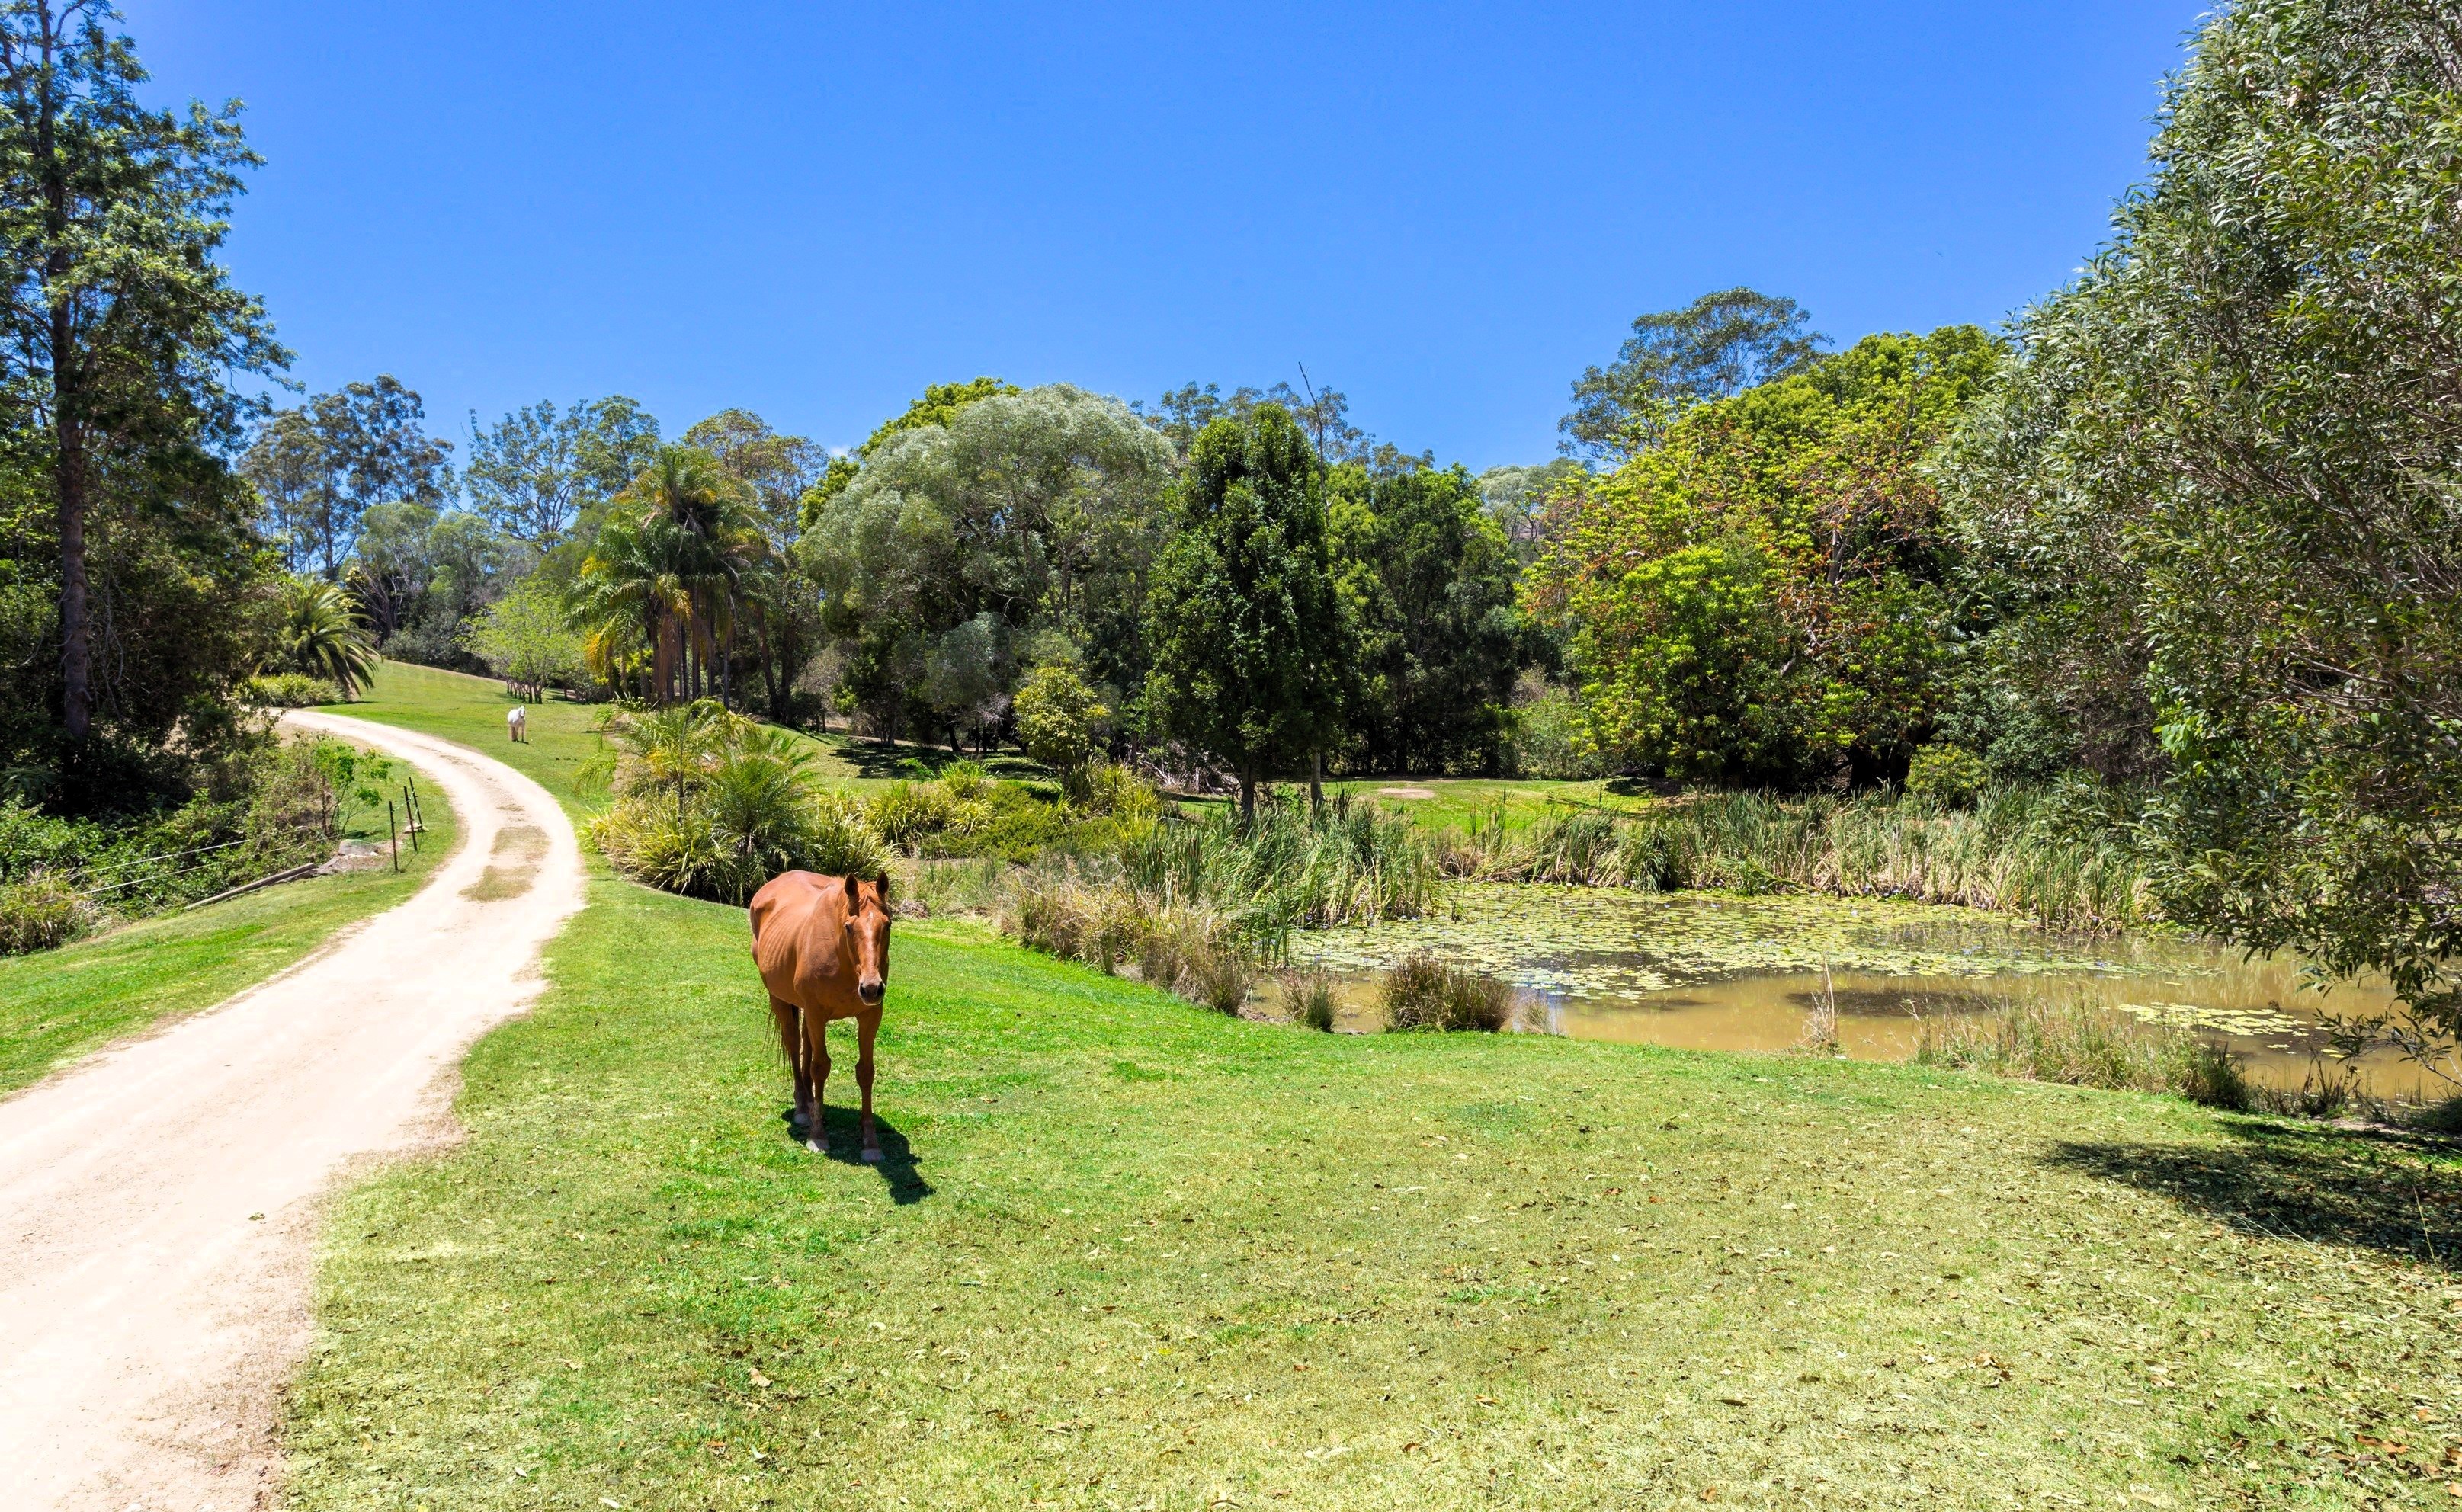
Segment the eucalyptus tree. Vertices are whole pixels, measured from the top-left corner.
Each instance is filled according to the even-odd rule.
[[[939,421],[881,436],[852,484],[822,504],[798,546],[798,557],[828,594],[828,627],[848,644],[849,684],[860,702],[893,726],[918,716],[944,729],[982,716],[987,701],[1007,697],[1026,664],[1061,652],[1082,659],[1092,678],[1115,689],[1140,686],[1145,667],[1139,621],[1149,572],[1164,529],[1162,503],[1174,462],[1167,442],[1119,401],[1064,384],[970,400]]]
[[[236,442],[247,408],[227,381],[234,371],[271,373],[287,362],[257,300],[232,287],[217,258],[227,228],[223,217],[257,159],[246,144],[235,106],[156,111],[138,98],[146,76],[107,0],[11,0],[0,9],[0,264],[8,286],[0,307],[0,384],[38,464],[55,551],[59,726],[74,744],[89,736],[97,704],[88,529],[107,490],[124,488],[157,516],[194,516],[197,529],[220,529],[222,453]]]
[[[456,485],[447,458],[452,443],[427,434],[422,398],[389,374],[352,384],[271,416],[241,461],[241,472],[260,487],[296,572],[313,566],[330,580],[338,578],[353,551],[367,511],[380,505],[405,503],[439,510],[452,500]]]
[[[549,400],[512,411],[484,429],[471,414],[469,454],[463,480],[473,508],[503,532],[545,553],[561,545],[587,517],[594,516],[654,458],[659,443],[657,422],[636,401],[620,395],[558,408]]]
[[[1820,356],[1827,338],[1809,329],[1809,316],[1794,300],[1740,287],[1701,295],[1681,309],[1636,316],[1614,363],[1589,367],[1571,388],[1575,407],[1560,421],[1565,454],[1593,464],[1614,464],[1652,444],[1667,423],[1691,405],[1733,396],[1750,388],[1808,370]]]

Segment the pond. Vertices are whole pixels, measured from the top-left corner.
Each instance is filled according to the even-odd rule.
[[[1458,889],[1438,917],[1294,935],[1292,959],[1342,980],[1343,1027],[1373,1027],[1375,975],[1417,950],[1508,982],[1529,994],[1547,1029],[1573,1037],[1724,1050],[1782,1051],[1799,1044],[1810,1007],[1825,990],[1834,994],[1842,1048],[1855,1058],[1904,1059],[1915,1053],[1924,1018],[1979,1013],[2010,1000],[2093,1004],[2148,1023],[2189,1030],[2229,1045],[2254,1077],[2297,1088],[2308,1077],[2340,1078],[2343,1065],[2328,1057],[2324,1017],[2382,1011],[2392,1000],[2381,985],[2344,983],[2323,992],[2304,982],[2297,960],[2244,961],[2240,952],[2184,935],[2070,937],[1977,911],[1884,900],[1640,893],[1609,888],[1471,884]],[[2434,1078],[2391,1052],[2373,1052],[2351,1064],[2366,1090],[2386,1097],[2438,1096]]]

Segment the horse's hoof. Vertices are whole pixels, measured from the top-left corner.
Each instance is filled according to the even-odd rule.
[[[817,1138],[807,1138],[805,1142],[806,1148],[813,1154],[826,1156],[829,1152],[829,1148],[826,1142]]]
[[[867,1163],[879,1163],[885,1158],[882,1150],[877,1147],[867,1147],[861,1153],[861,1159]]]

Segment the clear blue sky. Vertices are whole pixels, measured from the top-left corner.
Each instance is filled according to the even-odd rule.
[[[529,400],[630,393],[675,430],[729,404],[837,446],[853,443],[926,383],[987,373],[1145,397],[1188,379],[1263,384],[1307,372],[1351,396],[1354,418],[1386,439],[1477,466],[1548,458],[1569,381],[1610,356],[1633,315],[1739,282],[1799,298],[1833,338],[1968,320],[1993,324],[2067,278],[2105,234],[2112,200],[2140,176],[2161,82],[2205,6],[2189,0],[1807,0],[1767,4],[1069,6],[362,3],[358,0],[122,0],[161,97],[241,98],[265,166],[237,210],[229,264],[264,298],[312,388],[389,371],[424,394],[441,434]]]

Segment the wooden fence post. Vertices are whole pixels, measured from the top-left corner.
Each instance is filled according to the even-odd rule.
[[[387,801],[389,832],[391,839],[391,851],[394,869],[398,874],[400,870],[399,855],[400,835],[396,818],[394,800],[389,797]]]

